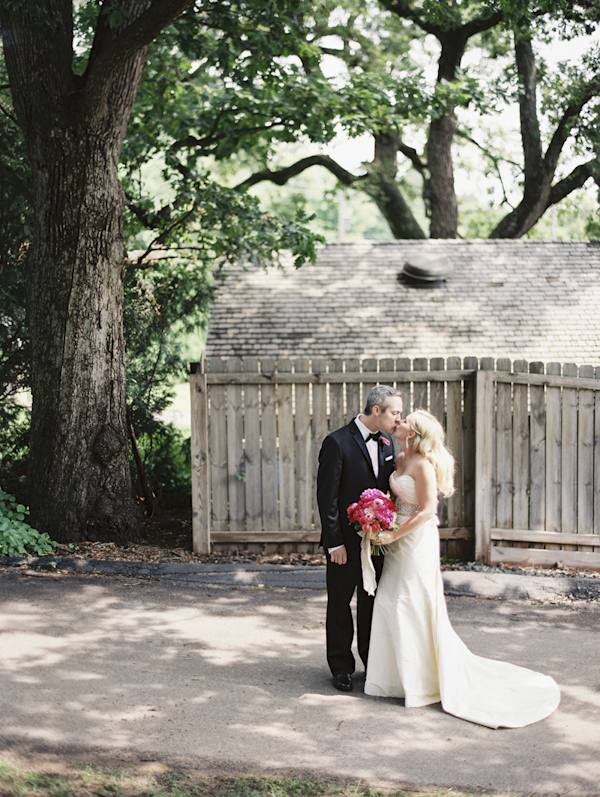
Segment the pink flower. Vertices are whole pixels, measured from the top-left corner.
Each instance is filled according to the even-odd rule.
[[[380,532],[394,528],[396,513],[395,505],[391,498],[378,489],[370,488],[362,492],[358,502],[351,504],[347,510],[348,519],[358,530],[369,536],[375,536]],[[382,546],[373,546],[373,553],[380,553]]]

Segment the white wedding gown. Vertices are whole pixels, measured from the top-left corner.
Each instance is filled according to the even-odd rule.
[[[364,692],[369,695],[404,698],[406,707],[418,707],[440,702],[445,711],[463,719],[489,727],[521,727],[543,719],[555,710],[560,700],[559,688],[551,677],[512,664],[480,657],[470,651],[452,628],[447,611],[439,562],[438,521],[435,517],[414,531],[387,547],[382,575],[376,593]],[[398,499],[397,504],[400,524],[418,510],[414,479],[405,474],[389,482]]]

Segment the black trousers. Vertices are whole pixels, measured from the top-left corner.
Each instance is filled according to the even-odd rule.
[[[327,661],[333,676],[344,673],[351,674],[355,671],[355,659],[351,649],[354,635],[354,626],[351,605],[355,590],[357,595],[356,623],[357,627],[357,643],[359,655],[366,669],[368,656],[374,598],[366,593],[362,584],[362,573],[359,547],[348,549],[348,561],[344,566],[332,563],[327,553],[327,596],[326,631]],[[378,580],[383,566],[384,555],[372,557]]]

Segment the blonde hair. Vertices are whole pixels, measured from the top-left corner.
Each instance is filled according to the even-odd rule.
[[[442,426],[435,416],[423,409],[418,409],[409,414],[411,427],[416,434],[413,445],[415,451],[419,453],[433,465],[436,476],[438,491],[445,497],[451,496],[454,491],[454,475],[455,461],[453,455],[444,443],[444,431]]]

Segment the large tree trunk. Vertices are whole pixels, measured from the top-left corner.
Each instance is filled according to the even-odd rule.
[[[73,140],[38,139],[35,145],[48,168],[36,174],[34,185],[36,200],[35,241],[30,262],[28,308],[32,347],[31,509],[34,524],[61,541],[88,539],[127,539],[133,535],[135,520],[128,461],[128,438],[126,420],[124,343],[122,330],[124,249],[121,232],[122,208],[121,190],[116,171],[117,158],[109,145],[99,146],[91,130]],[[67,186],[61,177],[67,173],[72,179]]]
[[[374,161],[369,167],[367,180],[362,183],[365,192],[371,197],[386,220],[395,239],[425,239],[425,235],[404,198],[396,181],[397,167],[397,155],[400,144],[400,139],[398,133],[377,133],[375,137],[375,148]]]
[[[117,173],[122,143],[142,72],[146,50],[140,49],[114,72],[104,91],[96,95],[92,106],[83,93],[81,79],[71,73],[70,3],[55,0],[46,17],[36,12],[2,12],[3,36],[14,101],[31,160],[35,218],[34,238],[29,264],[28,316],[32,345],[32,409],[30,495],[32,524],[60,541],[103,540],[122,541],[134,537],[139,513],[133,500],[128,458],[123,329],[123,278],[125,251],[122,236],[123,196]]]
[[[427,160],[429,175],[425,190],[431,218],[430,233],[430,238],[456,238],[458,227],[458,208],[455,189],[452,154],[452,146],[456,125],[454,112],[449,112],[431,122],[427,146]]]

